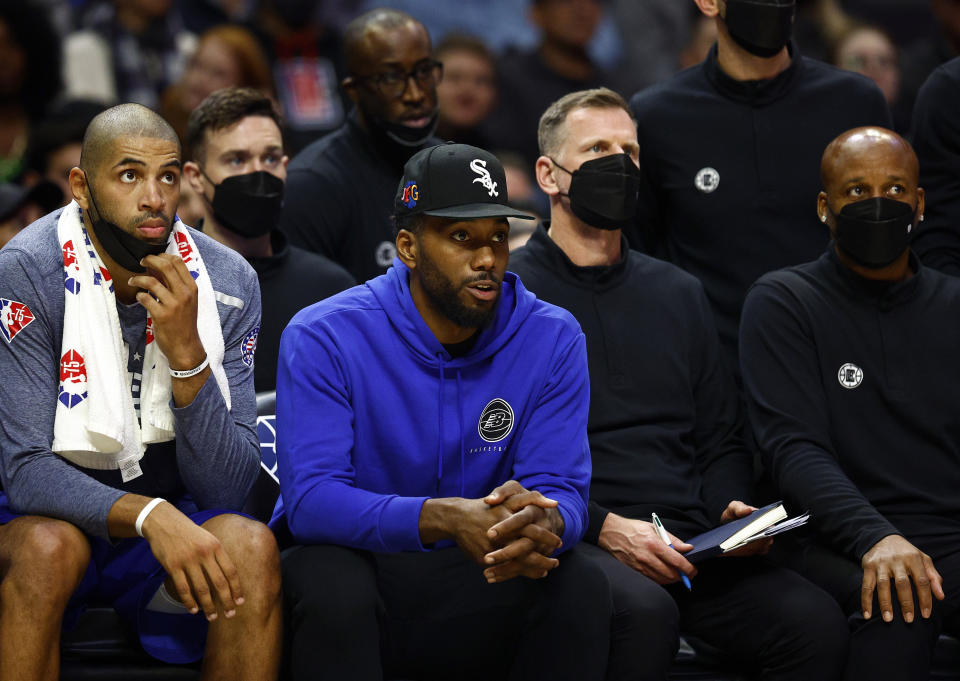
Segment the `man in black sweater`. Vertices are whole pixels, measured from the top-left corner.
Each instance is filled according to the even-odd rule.
[[[681,554],[691,547],[680,540],[751,512],[751,459],[740,439],[741,411],[734,383],[722,360],[709,305],[698,280],[672,265],[629,250],[620,228],[631,221],[636,207],[638,146],[634,124],[624,99],[608,89],[575,92],[555,102],[541,118],[536,173],[540,187],[551,199],[551,222],[511,257],[511,268],[538,297],[570,310],[586,334],[591,387],[588,433],[593,461],[589,528],[582,549],[603,567],[612,584],[616,612],[608,674],[609,679],[666,679],[675,652],[680,628],[723,650],[741,664],[761,672],[764,679],[835,679],[842,669],[846,648],[846,629],[842,615],[828,595],[805,580],[754,555],[770,547],[756,542],[736,556],[704,562],[690,592],[679,584],[680,574],[695,576],[698,572]],[[656,511],[673,535],[674,551],[659,538],[648,519]]]
[[[745,300],[741,333],[741,367],[753,427],[774,479],[787,500],[811,511],[811,532],[793,558],[797,569],[832,593],[848,615],[853,629],[847,679],[928,680],[932,648],[941,629],[960,631],[960,437],[957,423],[960,365],[960,280],[922,266],[909,249],[909,240],[924,214],[924,192],[917,187],[918,162],[909,144],[893,132],[879,128],[858,128],[843,134],[827,147],[822,162],[823,189],[818,198],[818,214],[836,240],[819,260],[766,275],[755,284]]]
[[[257,392],[275,390],[280,336],[287,323],[301,309],[351,286],[356,282],[344,269],[325,257],[288,245],[286,237],[277,227],[284,194],[287,159],[284,153],[280,119],[270,99],[253,88],[226,88],[209,95],[189,117],[187,137],[189,161],[184,165],[184,179],[203,200],[204,217],[196,227],[209,236],[243,255],[257,272],[263,308],[258,338],[255,332],[247,341],[249,361],[254,363],[254,384]]]
[[[393,196],[406,161],[418,151],[440,142],[432,136],[437,123],[436,86],[442,75],[442,65],[432,58],[430,37],[422,24],[401,11],[377,8],[351,21],[344,34],[345,63],[349,74],[342,85],[356,106],[341,129],[307,146],[291,161],[287,183],[287,196],[280,225],[293,244],[327,256],[344,267],[360,283],[389,269],[396,254],[391,217]]]
[[[919,228],[912,249],[925,265],[955,276],[960,276],[960,124],[960,56],[935,69],[920,91],[914,111],[911,139],[920,163],[920,184],[926,189],[929,208],[925,213],[926,220]]]
[[[771,270],[808,261],[822,252],[828,240],[827,230],[810,215],[808,203],[819,187],[817,172],[821,150],[839,133],[859,125],[893,125],[882,92],[868,79],[801,56],[791,39],[793,0],[695,0],[702,14],[716,19],[719,39],[704,62],[634,96],[630,104],[637,118],[643,176],[638,222],[626,232],[631,246],[668,260],[700,278],[715,315],[724,355],[736,371],[737,330],[745,291],[759,276]]]

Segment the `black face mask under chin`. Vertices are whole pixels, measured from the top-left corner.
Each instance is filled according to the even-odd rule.
[[[215,218],[221,225],[245,238],[256,238],[269,233],[277,226],[283,203],[284,181],[265,170],[251,173],[227,177],[218,184],[214,184],[204,172],[204,176],[214,187],[214,194],[211,206]]]
[[[569,192],[560,196],[568,196],[572,213],[587,225],[600,229],[615,230],[627,228],[635,221],[641,173],[629,155],[622,153],[605,156],[587,161],[572,173],[554,160],[556,166],[571,175]]]
[[[835,216],[835,239],[839,248],[854,261],[866,268],[877,269],[890,265],[906,251],[913,237],[916,212],[916,208],[906,203],[883,197],[876,197],[848,204]]]
[[[92,213],[88,211],[92,227],[99,244],[118,265],[127,270],[136,273],[143,273],[147,270],[140,265],[140,260],[149,255],[157,255],[166,251],[167,244],[151,244],[128,233],[115,224],[104,219],[88,185],[88,189],[91,202],[98,215],[95,220]]]
[[[795,15],[795,0],[727,0],[724,20],[731,36],[738,45],[753,55],[765,58],[769,58],[779,53],[791,38]]]
[[[426,126],[415,128],[391,122],[369,113],[365,113],[365,119],[368,123],[370,133],[377,140],[382,151],[388,156],[401,159],[404,164],[413,153],[425,144],[435,132],[438,122],[438,111],[434,111]]]

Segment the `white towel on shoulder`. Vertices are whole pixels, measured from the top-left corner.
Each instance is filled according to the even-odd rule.
[[[63,211],[58,223],[58,239],[63,252],[65,292],[64,322],[59,373],[60,381],[52,450],[77,465],[97,469],[124,469],[142,458],[147,445],[174,439],[174,419],[169,404],[172,392],[169,364],[152,336],[152,319],[148,312],[139,425],[128,379],[127,364],[128,350],[122,338],[112,279],[89,239],[82,221],[80,207],[72,201]],[[228,408],[230,404],[229,385],[223,368],[224,342],[213,288],[197,248],[185,226],[176,219],[166,253],[180,255],[198,286],[198,332],[215,378]]]

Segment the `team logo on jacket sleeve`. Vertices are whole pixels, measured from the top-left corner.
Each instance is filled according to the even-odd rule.
[[[60,382],[58,400],[68,408],[72,408],[84,400],[87,396],[87,377],[85,363],[83,358],[78,351],[71,349],[62,356],[60,364]]]
[[[26,305],[16,301],[0,298],[0,333],[8,343],[12,341],[14,337],[34,320],[34,316]]]
[[[240,345],[241,354],[241,358],[244,364],[248,367],[252,367],[254,362],[254,358],[260,327],[259,325],[251,329],[244,337]]]
[[[863,377],[863,372],[861,368],[854,364],[850,363],[846,363],[838,370],[838,379],[840,383],[844,388],[851,389],[857,388],[862,383]]]
[[[510,405],[503,399],[495,398],[486,405],[481,414],[478,425],[478,432],[482,439],[488,442],[498,442],[507,437],[512,430],[514,423],[514,413]]]

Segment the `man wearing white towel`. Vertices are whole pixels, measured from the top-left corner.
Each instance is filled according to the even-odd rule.
[[[238,514],[259,471],[252,364],[261,313],[256,274],[241,257],[176,220],[181,166],[179,141],[167,122],[143,106],[127,104],[111,108],[90,122],[84,140],[80,167],[70,171],[73,202],[26,227],[0,254],[0,573],[0,679],[53,680],[59,675],[59,634],[91,596],[108,600],[135,629],[144,648],[156,658],[177,664],[204,658],[203,678],[274,679],[278,669],[281,616],[278,554],[272,535],[263,525]]]

